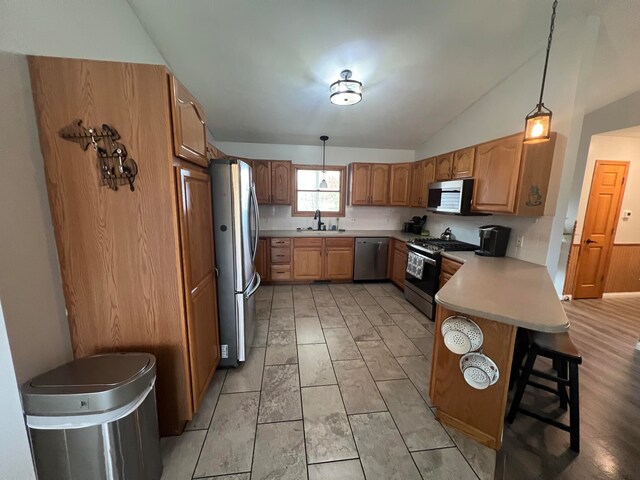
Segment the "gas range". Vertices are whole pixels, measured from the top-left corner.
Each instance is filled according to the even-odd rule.
[[[411,249],[420,251],[434,257],[439,256],[440,253],[444,251],[474,251],[479,248],[479,246],[456,240],[443,240],[438,238],[424,237],[416,237],[407,241],[407,246]]]

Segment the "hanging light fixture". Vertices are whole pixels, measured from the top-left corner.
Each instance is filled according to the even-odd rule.
[[[558,0],[554,0],[552,8],[552,13],[547,47],[540,94],[539,101],[536,107],[526,116],[525,123],[525,130],[524,143],[537,143],[547,141],[550,139],[552,111],[544,106],[543,100],[543,96],[546,78],[549,57],[556,15],[556,11]]]
[[[329,138],[329,137],[325,135],[321,135],[320,139],[323,143],[322,152],[322,171],[323,177],[318,187],[320,189],[325,189],[329,186],[328,185],[325,178],[325,158],[326,142]]]
[[[361,82],[355,80],[351,80],[352,72],[346,69],[341,72],[341,77],[342,79],[335,82],[330,86],[330,102],[337,105],[353,105],[360,102],[362,99],[362,94],[363,86]]]

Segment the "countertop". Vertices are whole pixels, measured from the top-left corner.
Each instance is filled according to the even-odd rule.
[[[306,230],[260,230],[260,237],[384,237],[395,238],[402,241],[406,241],[412,238],[418,237],[420,235],[390,230],[347,230],[343,232],[327,230],[328,231]]]
[[[546,267],[508,257],[481,257],[472,252],[444,252],[443,256],[464,264],[458,271],[435,296],[437,303],[451,310],[529,329],[544,332],[563,332],[569,328],[569,323]]]

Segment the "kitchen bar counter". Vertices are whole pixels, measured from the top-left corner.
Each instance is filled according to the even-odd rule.
[[[546,267],[508,257],[481,257],[472,252],[445,252],[443,256],[464,264],[438,292],[435,297],[437,303],[447,309],[541,332],[562,332],[568,329],[569,323]]]
[[[383,237],[394,238],[402,241],[406,241],[412,238],[418,237],[420,235],[390,230],[347,230],[343,232],[327,230],[326,231],[308,230],[260,230],[260,237],[270,237],[274,238],[283,237],[367,237]]]

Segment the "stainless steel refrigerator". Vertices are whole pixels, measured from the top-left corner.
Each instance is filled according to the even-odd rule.
[[[247,358],[252,344],[255,331],[255,293],[260,285],[261,279],[255,268],[255,258],[259,235],[259,212],[251,166],[246,162],[236,159],[221,159],[212,161],[208,169],[211,179],[218,293],[218,307],[222,356],[220,365],[225,366],[236,366]]]

